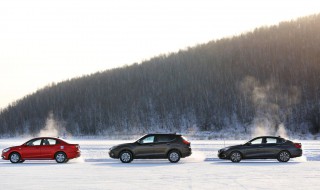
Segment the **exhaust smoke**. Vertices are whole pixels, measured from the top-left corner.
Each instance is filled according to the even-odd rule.
[[[194,162],[201,162],[205,161],[206,157],[204,153],[200,151],[193,151],[191,155],[188,159],[189,161]]]
[[[43,137],[57,137],[62,136],[64,137],[68,135],[69,137],[69,135],[66,130],[64,126],[64,123],[59,121],[55,119],[53,114],[54,113],[50,112],[47,118],[45,127],[42,129],[40,131],[38,135],[38,136]]]
[[[245,97],[249,97],[254,109],[254,118],[252,123],[250,127],[251,129],[251,136],[253,137],[267,135],[281,136],[286,138],[288,137],[288,133],[284,123],[286,122],[292,111],[292,106],[299,103],[301,94],[297,87],[293,86],[285,86],[281,85],[275,80],[270,80],[263,84],[259,81],[254,78],[249,76],[244,79],[240,84],[240,88]]]

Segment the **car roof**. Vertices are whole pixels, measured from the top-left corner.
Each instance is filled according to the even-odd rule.
[[[38,139],[47,138],[56,139],[60,139],[56,137],[36,137],[31,139]]]
[[[37,137],[30,139],[26,142],[36,139],[54,139],[58,141],[63,143],[67,143],[68,144],[65,140],[61,139],[58,137]]]
[[[152,135],[176,135],[181,136],[181,134],[173,133],[149,133],[151,134],[147,134],[143,136]]]
[[[259,136],[252,139],[261,138],[280,138],[285,139],[280,136]]]
[[[29,141],[37,139],[54,139],[60,141],[62,141],[65,142],[61,139],[56,137],[34,137],[36,138],[32,138],[27,141]]]

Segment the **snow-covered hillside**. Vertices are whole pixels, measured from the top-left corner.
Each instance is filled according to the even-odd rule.
[[[294,159],[287,163],[280,163],[275,160],[245,160],[239,163],[232,163],[229,161],[219,160],[216,155],[218,149],[225,146],[243,143],[243,141],[192,141],[193,156],[183,159],[178,164],[173,164],[166,160],[135,160],[129,164],[123,164],[118,160],[110,159],[107,153],[110,147],[116,144],[128,141],[84,140],[78,140],[74,139],[67,141],[79,143],[81,147],[82,153],[81,157],[66,164],[58,164],[54,161],[27,161],[22,164],[12,164],[8,161],[0,160],[0,175],[1,189],[67,189],[69,190],[90,189],[164,189],[168,190],[175,189],[227,189],[318,189],[320,177],[320,141],[301,141],[304,149],[304,156],[300,158]],[[9,146],[22,144],[26,139],[0,139],[0,150]]]

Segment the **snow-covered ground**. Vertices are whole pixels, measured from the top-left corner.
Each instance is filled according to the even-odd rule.
[[[129,164],[123,164],[118,160],[109,158],[108,154],[108,150],[111,146],[128,141],[88,140],[79,140],[73,139],[66,141],[80,144],[82,153],[80,158],[73,160],[66,164],[58,164],[54,161],[27,161],[22,164],[12,164],[8,161],[0,160],[0,189],[65,189],[69,190],[96,189],[183,189],[232,189],[315,189],[320,189],[320,141],[297,141],[302,143],[304,151],[304,156],[299,158],[293,159],[286,163],[280,163],[276,160],[249,160],[238,163],[231,163],[230,161],[220,160],[216,156],[217,150],[225,146],[244,143],[241,141],[192,141],[193,156],[182,159],[179,163],[173,164],[166,160],[135,160]],[[9,146],[21,144],[28,139],[0,139],[0,150]]]

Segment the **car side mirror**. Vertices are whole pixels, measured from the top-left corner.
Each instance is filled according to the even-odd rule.
[[[244,145],[250,146],[251,144],[251,142],[248,142]]]

